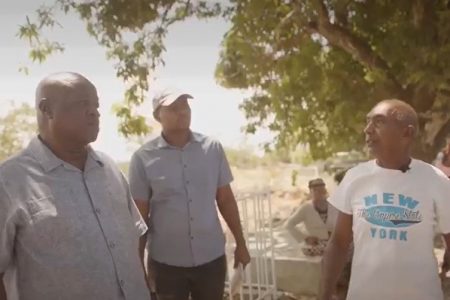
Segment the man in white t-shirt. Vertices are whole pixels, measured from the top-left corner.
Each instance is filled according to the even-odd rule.
[[[350,283],[347,300],[372,300],[376,299],[391,300],[443,300],[443,295],[439,278],[437,261],[433,252],[434,227],[436,219],[447,245],[450,245],[450,186],[448,178],[438,169],[422,161],[411,158],[410,153],[417,131],[417,114],[411,106],[399,100],[385,100],[376,105],[367,116],[367,125],[364,131],[367,145],[375,159],[357,166],[349,170],[329,202],[339,210],[336,225],[324,256],[322,285],[319,300],[333,300],[333,292],[340,273],[346,262],[348,248],[353,238],[354,244],[354,253]]]

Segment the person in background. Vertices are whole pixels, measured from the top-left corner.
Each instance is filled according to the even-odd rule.
[[[322,255],[330,235],[333,229],[333,222],[336,212],[333,207],[328,204],[327,200],[328,194],[325,183],[320,177],[309,181],[308,185],[311,197],[311,200],[304,203],[288,218],[284,225],[285,228],[296,241],[303,244],[302,250],[306,256],[315,256]],[[305,231],[297,227],[300,223],[304,225]]]
[[[447,175],[450,179],[450,136],[446,138],[446,144],[444,148],[439,152],[434,163],[434,165]]]

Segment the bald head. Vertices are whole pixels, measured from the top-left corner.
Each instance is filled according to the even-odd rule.
[[[401,100],[395,99],[391,99],[387,100],[384,100],[377,104],[377,106],[382,105],[387,106],[388,115],[393,119],[397,121],[401,124],[407,126],[412,126],[416,132],[417,131],[418,125],[418,118],[417,114],[415,110],[412,106],[405,102]]]
[[[77,137],[82,142],[95,140],[98,132],[98,122],[99,116],[98,109],[99,103],[96,88],[88,79],[80,74],[71,72],[63,72],[49,75],[39,82],[36,90],[35,99],[38,125],[40,134],[45,136],[54,135],[57,131],[59,136],[66,136],[72,139]]]
[[[79,86],[89,86],[94,87],[94,85],[86,78],[80,74],[71,72],[61,72],[52,74],[46,77],[40,81],[37,87],[35,97],[36,108],[39,110],[39,106],[42,100],[51,99],[54,101],[59,101],[65,98]]]
[[[413,107],[403,101],[395,99],[380,101],[367,115],[367,124],[364,130],[367,145],[370,151],[378,160],[385,161],[390,161],[395,160],[406,161],[409,157],[418,128],[418,117]]]

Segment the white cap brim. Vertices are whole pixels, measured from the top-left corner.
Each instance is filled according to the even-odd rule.
[[[189,94],[185,93],[172,93],[165,97],[159,104],[159,106],[169,106],[177,100],[181,98],[192,99],[194,98]]]

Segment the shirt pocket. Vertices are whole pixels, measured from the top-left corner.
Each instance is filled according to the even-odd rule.
[[[184,192],[183,178],[182,174],[174,174],[166,175],[157,175],[150,179],[151,184],[152,196],[152,201],[158,202],[159,201],[165,201],[169,200],[173,197],[178,196],[176,195]]]
[[[131,202],[133,201],[131,195],[128,190],[126,185],[119,182],[110,181],[112,182],[107,183],[108,195],[110,200],[112,211],[114,216],[114,220],[117,225],[116,229],[123,234],[124,238],[127,239],[127,235],[134,232],[138,232],[135,225],[135,221],[131,213],[130,208]]]
[[[53,188],[52,192],[46,193],[35,198],[31,198],[26,201],[26,205],[30,216],[31,222],[24,231],[23,243],[35,257],[35,259],[48,266],[59,267],[67,265],[73,266],[82,260],[86,251],[83,236],[86,232],[83,227],[83,223],[78,212],[78,209],[74,198],[68,189],[61,187],[57,188]]]
[[[33,221],[35,221],[40,218],[44,218],[48,216],[55,217],[57,216],[57,212],[56,208],[54,204],[54,200],[53,196],[49,195],[34,199],[29,199],[26,203],[27,208],[30,215]]]

